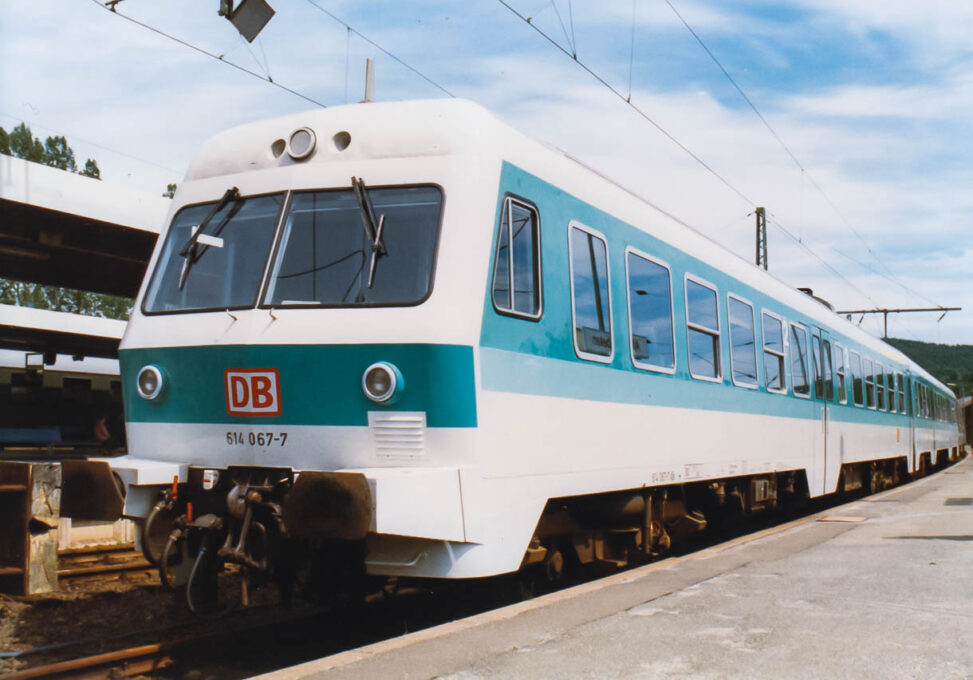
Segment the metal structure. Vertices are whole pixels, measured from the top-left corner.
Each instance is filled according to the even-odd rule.
[[[756,227],[756,257],[755,262],[758,267],[762,267],[766,271],[768,268],[768,260],[767,237],[765,207],[758,207],[755,209]]]
[[[859,310],[844,310],[835,312],[842,315],[867,314],[883,314],[883,339],[888,337],[887,328],[887,324],[888,314],[893,313],[941,312],[940,321],[948,311],[962,311],[961,307],[941,307],[919,308],[900,308],[894,309],[886,308],[882,308]]]

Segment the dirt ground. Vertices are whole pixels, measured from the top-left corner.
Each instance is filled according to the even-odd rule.
[[[196,619],[188,611],[183,600],[161,586],[154,571],[146,570],[108,577],[91,577],[61,582],[58,592],[31,596],[13,596],[0,594],[0,674],[62,659],[97,653],[150,641],[157,635],[163,637],[167,628],[193,623]],[[38,650],[24,655],[27,650]]]

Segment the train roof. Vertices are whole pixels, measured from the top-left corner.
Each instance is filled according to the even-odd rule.
[[[564,153],[521,134],[475,102],[458,99],[441,99],[360,104],[320,109],[247,124],[224,131],[208,140],[188,167],[186,182],[258,170],[361,160],[401,159],[460,155],[496,156],[498,163],[508,161],[625,222],[649,232],[752,287],[766,293],[824,326],[835,330],[888,359],[909,366],[913,372],[948,393],[949,389],[900,351],[865,332],[824,305],[730,251],[693,227],[670,215],[636,191],[627,188]],[[309,159],[293,161],[284,150],[287,139],[300,128],[310,128],[316,136],[316,147]]]

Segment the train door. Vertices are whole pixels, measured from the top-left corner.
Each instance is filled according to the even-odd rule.
[[[911,451],[911,470],[918,470],[916,431],[917,402],[915,396],[915,383],[908,369],[904,375],[905,387],[907,391],[906,400],[909,417],[909,440]]]
[[[829,478],[829,453],[833,458],[839,451],[839,442],[834,441],[838,435],[837,429],[832,427],[831,421],[832,415],[831,411],[835,396],[833,364],[830,335],[824,329],[814,329],[812,333],[812,346],[811,350],[814,381],[814,398],[820,405],[820,435],[815,437],[815,466],[821,480],[822,492],[827,493],[834,488],[837,480],[835,472]]]

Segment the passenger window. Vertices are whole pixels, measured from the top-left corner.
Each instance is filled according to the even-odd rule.
[[[875,398],[874,370],[872,360],[865,358],[863,360],[864,365],[865,387],[866,404],[867,408],[874,409],[876,403]]]
[[[542,300],[541,285],[539,220],[535,207],[509,197],[504,199],[501,213],[496,252],[492,290],[493,303],[498,312],[533,319],[540,319]]]
[[[895,377],[893,373],[890,371],[886,373],[887,396],[888,404],[888,410],[893,413],[897,412],[896,403],[896,394]]]
[[[574,330],[574,341],[577,354],[581,358],[608,363],[613,355],[607,248],[604,238],[596,232],[572,223],[570,230],[570,244],[572,291],[572,306]]]
[[[686,277],[686,289],[689,365],[691,377],[704,380],[717,381],[721,378],[718,306],[718,299],[716,289],[708,284]]]
[[[899,406],[898,408],[899,412],[905,414],[906,412],[905,387],[902,374],[897,372],[896,378],[898,389]]]
[[[792,385],[794,394],[801,397],[810,397],[810,389],[807,356],[807,333],[805,329],[791,322],[790,327],[791,337],[790,358]]]
[[[670,271],[666,266],[629,249],[626,257],[632,360],[637,367],[670,372],[674,371],[675,363]]]
[[[862,406],[864,403],[864,393],[862,375],[862,365],[860,355],[854,351],[850,351],[850,357],[852,374],[853,392],[853,401],[856,406]]]
[[[763,360],[765,376],[765,386],[769,392],[786,393],[783,323],[781,320],[764,311],[762,315],[763,339]]]
[[[847,404],[846,375],[845,350],[843,346],[835,342],[834,349],[834,354],[835,372],[837,387],[837,395],[839,403],[843,404]]]
[[[731,295],[728,299],[728,308],[730,331],[732,380],[735,384],[750,387],[757,387],[758,382],[755,343],[755,333],[753,309],[750,304]]]
[[[876,362],[874,365],[876,390],[877,396],[877,410],[885,410],[885,398],[884,375],[884,370],[882,365]]]

